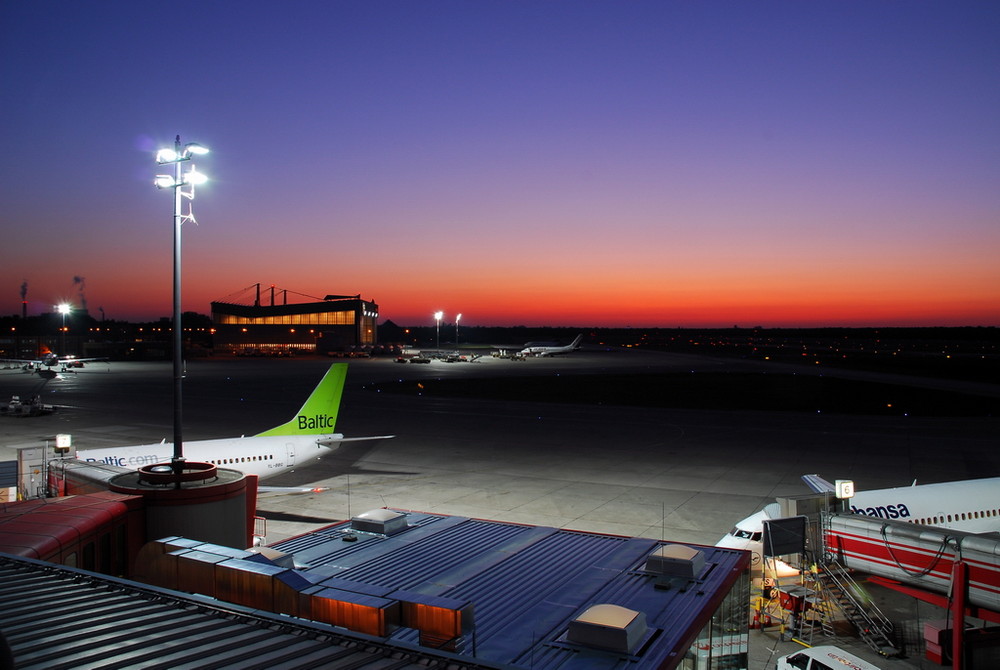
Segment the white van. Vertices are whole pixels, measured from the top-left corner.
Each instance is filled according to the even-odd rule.
[[[834,646],[816,646],[781,657],[777,661],[775,670],[879,670],[879,668],[846,651]]]

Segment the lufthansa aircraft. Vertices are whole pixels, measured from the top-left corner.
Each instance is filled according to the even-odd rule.
[[[1000,478],[985,478],[891,488],[856,492],[849,502],[851,513],[977,533],[1000,532]],[[780,517],[778,503],[771,503],[762,510],[740,521],[716,546],[750,550],[753,554],[754,565],[759,564],[762,556],[763,520]],[[835,486],[816,474],[802,476],[806,484],[817,493],[834,493]]]
[[[254,436],[185,442],[183,446],[184,458],[189,461],[209,463],[238,470],[246,474],[256,474],[262,479],[280,474],[331,452],[344,442],[394,438],[390,435],[348,438],[334,431],[347,371],[347,363],[337,363],[332,365],[300,410],[287,422]],[[77,451],[76,457],[81,460],[137,469],[146,465],[169,462],[173,455],[173,444],[165,441],[159,443],[144,445],[83,450]]]

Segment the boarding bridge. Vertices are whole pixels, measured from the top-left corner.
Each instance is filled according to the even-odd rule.
[[[838,564],[823,550],[823,520],[838,502],[824,493],[777,498],[781,518],[765,522],[764,537],[764,555],[769,556],[798,544],[797,553],[781,556],[781,560],[789,565],[799,566],[800,572],[797,585],[780,585],[781,609],[788,613],[783,622],[793,636],[807,644],[819,644],[815,636],[836,637],[836,622],[845,620],[872,650],[884,656],[895,656],[900,653],[892,623],[871,600],[857,597],[863,591],[845,568]],[[799,519],[802,538],[795,540],[794,524],[790,523],[782,530],[783,524]],[[787,545],[774,538],[783,533],[792,539]],[[769,524],[778,524],[778,529]]]
[[[842,567],[906,583],[914,587],[939,594],[953,593],[953,575],[960,564],[968,573],[968,603],[1000,614],[1000,533],[979,534],[876,517],[840,512],[824,494],[777,498],[782,516],[804,515],[808,518],[806,546],[810,562],[822,566],[833,563]]]
[[[920,589],[942,594],[955,594],[954,574],[961,571],[966,573],[967,603],[996,613],[1000,611],[1000,534],[974,534],[961,531],[853,514],[834,513],[826,515],[822,521],[825,556],[845,567],[909,584]]]
[[[871,581],[949,611],[949,621],[942,624],[947,631],[964,630],[963,635],[951,635],[949,644],[925,627],[924,636],[928,657],[942,663],[948,652],[943,646],[951,646],[951,659],[980,659],[980,663],[967,666],[997,668],[996,630],[988,625],[970,628],[965,617],[979,618],[991,624],[1000,624],[1000,533],[977,534],[839,511],[838,501],[825,493],[777,499],[782,517],[771,522],[788,522],[794,517],[806,519],[802,548],[796,554],[779,557],[785,562],[801,569],[797,586],[780,586],[785,625],[806,644],[814,644],[814,635],[836,636],[835,621],[842,618],[852,625],[861,639],[880,655],[893,656],[901,646],[896,629],[869,599],[856,597],[864,591],[851,578],[851,570]],[[765,521],[765,536],[771,531]]]

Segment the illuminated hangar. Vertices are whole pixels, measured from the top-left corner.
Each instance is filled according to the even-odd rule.
[[[261,301],[261,284],[255,284],[222,300],[211,303],[212,318],[215,326],[214,342],[216,350],[229,351],[238,355],[281,355],[295,352],[324,353],[349,350],[377,344],[378,305],[372,301],[362,299],[359,294],[354,296],[334,295],[318,298],[270,286],[266,292],[265,301]],[[288,302],[289,294],[303,298],[310,298],[309,302]]]

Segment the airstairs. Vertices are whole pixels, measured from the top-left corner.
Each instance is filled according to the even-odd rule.
[[[894,628],[892,623],[875,604],[866,598],[860,597],[863,591],[847,570],[834,561],[829,561],[822,566],[822,570],[815,575],[816,587],[819,602],[817,622],[825,635],[833,637],[834,633],[832,618],[833,611],[839,611],[856,630],[860,638],[874,651],[886,657],[898,656],[901,652],[893,641]]]
[[[836,560],[836,555],[828,550],[824,543],[830,515],[826,514],[814,515],[806,530],[807,547],[819,548],[819,552],[807,550],[801,555],[803,565],[813,566],[811,570],[803,570],[801,574],[805,581],[800,588],[808,605],[801,608],[801,620],[793,622],[793,629],[800,639],[807,644],[814,644],[813,637],[836,638],[839,624],[846,622],[873,651],[887,657],[899,656],[903,652],[895,641],[896,633],[892,622],[867,595],[864,588],[853,579],[848,568]]]

